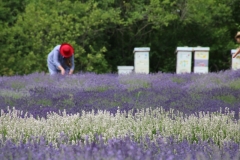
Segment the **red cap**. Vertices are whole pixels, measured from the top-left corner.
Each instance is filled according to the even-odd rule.
[[[62,56],[67,58],[72,56],[74,54],[74,50],[72,46],[71,45],[67,43],[63,43],[62,45],[61,43],[60,49],[60,53]]]

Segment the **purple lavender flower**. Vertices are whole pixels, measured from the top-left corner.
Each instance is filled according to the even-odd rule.
[[[169,138],[164,140],[160,138],[155,142],[149,141],[147,137],[139,142],[136,142],[129,137],[126,137],[122,139],[112,139],[108,140],[108,143],[104,143],[100,136],[96,136],[96,141],[89,143],[84,144],[80,142],[74,145],[59,144],[57,148],[52,146],[51,144],[47,144],[43,137],[37,138],[32,140],[31,142],[18,144],[18,145],[11,141],[7,141],[5,144],[1,144],[0,151],[0,159],[34,159],[49,159],[54,160],[61,159],[59,160],[67,159],[71,160],[84,159],[110,159],[123,160],[127,159],[136,160],[143,160],[150,159],[154,160],[161,159],[176,159],[183,160],[188,158],[194,160],[200,158],[206,160],[215,158],[220,159],[236,159],[240,158],[239,149],[239,144],[234,142],[229,142],[225,144],[222,148],[220,148],[211,142],[201,141],[197,143],[192,144],[187,141],[179,142],[175,142],[173,138]]]

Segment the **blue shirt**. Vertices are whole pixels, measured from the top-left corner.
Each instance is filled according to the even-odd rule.
[[[74,70],[74,54],[70,57],[71,65],[72,65],[71,68],[67,66],[65,62],[64,63],[64,58],[60,53],[60,45],[57,45],[48,55],[47,61],[48,63],[48,67],[53,70],[59,70],[58,66],[60,66],[61,65],[65,70],[68,69]]]

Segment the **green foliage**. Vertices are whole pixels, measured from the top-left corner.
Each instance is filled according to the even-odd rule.
[[[240,88],[240,79],[230,82],[229,86],[234,89],[235,89],[239,90]]]
[[[180,0],[152,0],[148,1],[144,0],[118,1],[109,0],[101,1],[86,0],[82,1],[74,0],[25,0],[21,1],[13,0],[12,1],[0,0],[0,16],[1,20],[0,25],[0,50],[1,54],[0,63],[0,75],[28,74],[34,72],[47,72],[46,57],[55,45],[65,42],[71,43],[75,49],[75,56],[76,72],[83,71],[87,71],[99,73],[116,72],[118,65],[133,65],[133,51],[134,47],[150,47],[150,72],[175,72],[176,68],[176,56],[174,52],[177,46],[206,46],[210,47],[210,71],[217,71],[230,68],[230,50],[238,47],[235,43],[234,36],[240,28],[239,19],[239,2],[236,0],[196,0],[192,1]]]
[[[51,100],[47,99],[41,99],[36,102],[33,102],[36,104],[46,106],[51,106],[52,104]]]
[[[173,76],[172,81],[175,82],[179,84],[184,83],[184,79],[175,77],[174,78]]]
[[[232,95],[223,95],[221,96],[217,96],[216,98],[230,104],[232,104],[236,102],[237,102],[237,98]]]
[[[86,70],[90,72],[94,71],[94,72],[98,73],[102,73],[107,71],[109,72],[108,66],[107,62],[104,57],[104,52],[106,52],[106,48],[104,47],[99,50],[100,51],[95,51],[93,47],[91,46],[89,46],[91,53],[88,53],[87,55],[87,59],[88,63],[86,65]]]

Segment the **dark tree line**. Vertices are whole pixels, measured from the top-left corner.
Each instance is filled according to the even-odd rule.
[[[175,72],[176,68],[176,56],[174,53],[177,46],[188,46],[193,47],[197,46],[210,47],[210,51],[209,68],[211,72],[229,69],[231,65],[231,59],[230,50],[238,47],[235,41],[234,36],[240,28],[240,2],[237,0],[196,0],[192,1],[184,0],[106,0],[102,1],[90,0],[10,0],[0,0],[0,71],[0,75],[28,74],[34,72],[47,72],[46,59],[48,54],[54,46],[63,42],[69,42],[74,46],[75,50],[76,71],[87,71],[99,73],[116,72],[118,65],[133,65],[134,56],[133,51],[134,47],[150,47],[150,72]]]

